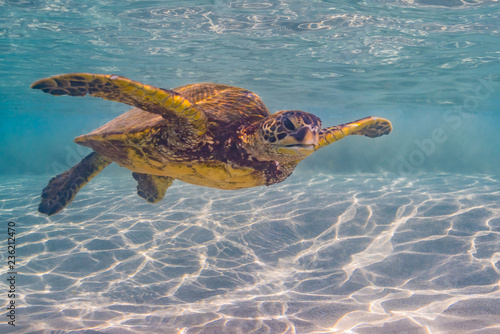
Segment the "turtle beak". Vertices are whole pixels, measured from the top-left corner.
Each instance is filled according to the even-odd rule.
[[[301,129],[290,135],[296,140],[303,145],[307,146],[308,145],[316,146],[317,145],[319,140],[319,136],[317,131],[313,130],[308,126],[303,126]]]
[[[290,134],[279,143],[280,147],[279,152],[285,154],[294,155],[307,156],[311,154],[315,151],[318,144],[319,139],[318,130],[312,129],[308,126],[304,126],[295,132]]]

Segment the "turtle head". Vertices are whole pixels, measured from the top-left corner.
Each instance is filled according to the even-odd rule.
[[[311,154],[315,151],[318,144],[319,136],[319,131],[322,125],[320,119],[314,115],[302,111],[294,110],[285,110],[274,114],[261,121],[252,136],[251,140],[247,141],[249,150],[251,154],[260,160],[274,160],[282,162],[298,162]]]

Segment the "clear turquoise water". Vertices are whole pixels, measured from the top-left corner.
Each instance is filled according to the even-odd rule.
[[[495,1],[468,0],[378,1],[103,1],[16,1],[0,0],[0,160],[0,204],[2,221],[15,221],[18,227],[18,332],[37,332],[94,330],[104,333],[340,333],[497,333],[500,329],[500,295],[497,288],[500,275],[500,151],[499,146],[500,64],[500,4]],[[92,98],[53,97],[28,88],[39,78],[70,72],[114,73],[166,89],[194,82],[216,82],[245,87],[260,95],[271,111],[298,109],[314,113],[330,126],[374,114],[392,120],[393,134],[377,139],[347,138],[318,152],[300,164],[290,179],[273,187],[227,192],[176,183],[159,206],[148,205],[135,195],[135,185],[128,171],[113,165],[81,191],[73,204],[60,214],[49,218],[36,213],[39,195],[49,178],[67,169],[89,152],[73,143],[72,138],[96,128],[127,110],[127,106]],[[13,329],[0,317],[0,331]],[[4,265],[0,291],[7,290]],[[2,263],[6,263],[6,252],[0,253]]]

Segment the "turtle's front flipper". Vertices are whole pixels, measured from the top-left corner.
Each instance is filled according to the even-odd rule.
[[[38,209],[39,212],[49,215],[49,216],[59,212],[73,200],[78,191],[96,175],[112,162],[112,161],[100,154],[94,152],[90,154],[79,163],[65,172],[51,179],[46,187],[42,190],[42,199]]]
[[[356,121],[345,124],[330,127],[320,130],[319,137],[319,141],[316,149],[326,146],[349,135],[362,135],[373,138],[388,134],[391,132],[392,128],[391,122],[385,119],[377,117],[367,117]]]
[[[163,199],[166,191],[172,184],[175,178],[168,177],[145,174],[138,173],[134,172],[133,175],[134,179],[138,181],[137,191],[138,195],[146,200],[151,203],[156,203]]]
[[[158,114],[174,123],[182,123],[182,128],[188,130],[186,134],[196,137],[202,136],[206,130],[206,117],[203,111],[198,109],[195,105],[174,91],[164,89],[144,84],[116,75],[91,74],[87,73],[75,73],[54,76],[36,81],[32,84],[31,88],[38,89],[50,94],[58,96],[60,95],[83,96],[88,95],[123,103],[136,107],[151,113]]]

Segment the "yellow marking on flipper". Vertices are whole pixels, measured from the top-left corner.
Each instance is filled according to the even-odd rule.
[[[142,89],[136,89],[133,93],[136,97],[148,100],[148,101],[152,101],[152,99],[149,99],[148,96],[150,96],[146,90]]]
[[[54,95],[60,95],[83,96],[86,94],[113,101],[120,102],[131,105],[152,113],[158,114],[167,119],[173,120],[177,119],[184,119],[186,124],[192,127],[192,135],[197,136],[202,136],[206,131],[206,115],[188,100],[179,95],[175,92],[148,85],[126,78],[115,75],[94,74],[86,73],[75,73],[71,74],[63,74],[39,80],[33,83],[31,87],[35,89],[40,89],[45,92]]]
[[[372,138],[388,134],[392,131],[392,127],[391,122],[383,118],[375,117],[367,117],[362,119],[349,123],[322,129],[320,132],[319,141],[316,149],[326,146],[347,136],[352,135],[363,135]]]
[[[184,99],[183,99],[182,103],[179,105],[178,110],[180,112],[189,110],[186,114],[190,115],[193,114],[194,114],[195,109],[190,107],[192,107],[192,106],[190,102],[188,100]]]
[[[175,95],[173,99],[174,99],[173,108],[177,109],[181,106],[184,101],[185,100],[181,97],[177,95]]]

